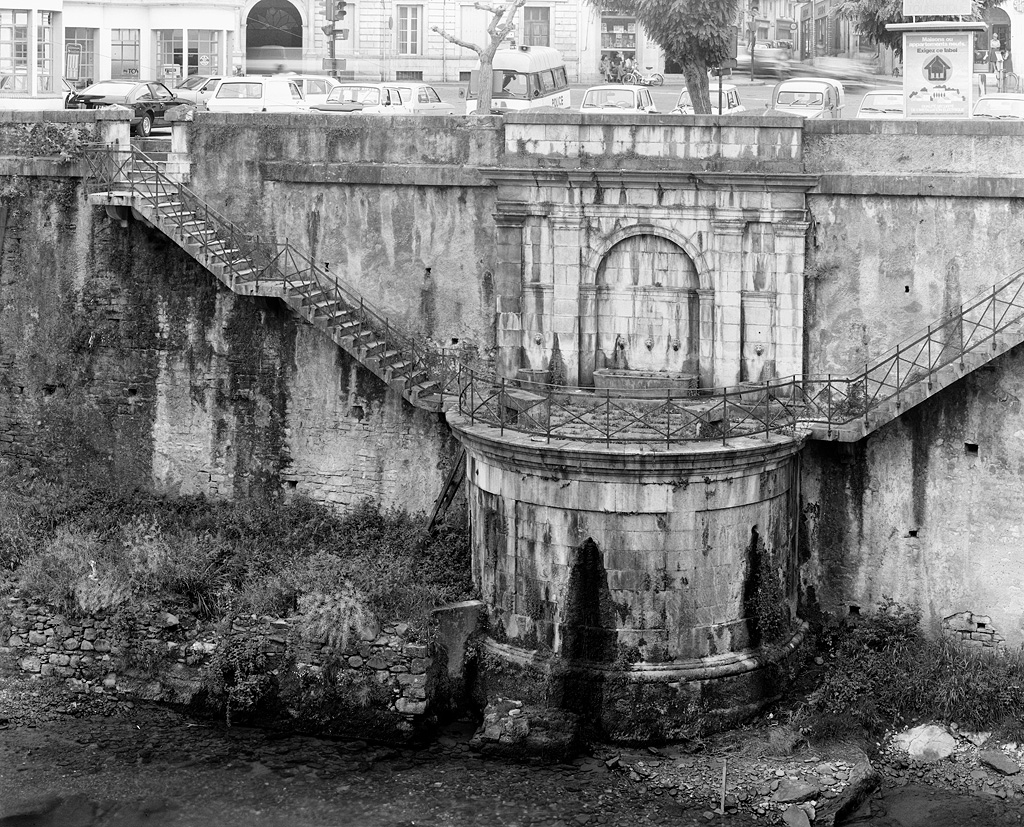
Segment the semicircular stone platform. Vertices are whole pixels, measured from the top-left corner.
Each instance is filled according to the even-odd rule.
[[[473,530],[474,577],[488,610],[481,669],[484,692],[571,710],[614,741],[645,741],[684,737],[739,720],[779,694],[789,658],[802,638],[805,626],[797,617],[796,530],[801,440],[778,435],[731,439],[728,444],[700,442],[671,449],[547,440],[484,426],[449,411],[448,419],[467,451],[467,484]]]

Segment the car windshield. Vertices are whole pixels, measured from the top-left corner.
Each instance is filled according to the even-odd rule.
[[[1004,99],[983,99],[978,102],[974,111],[974,117],[980,117],[998,119],[1024,119],[1024,100]]]
[[[192,75],[185,79],[183,82],[179,84],[177,88],[186,89],[194,89],[201,85],[206,80],[205,76]]]
[[[83,90],[82,94],[105,96],[125,96],[129,94],[136,84],[130,83],[124,83],[111,81],[97,83]]]
[[[361,86],[348,86],[333,88],[328,97],[328,102],[355,102],[363,104],[365,106],[380,104],[380,91],[377,87]]]
[[[611,88],[605,89],[587,90],[582,106],[584,108],[597,108],[606,107],[628,109],[635,109],[636,105],[633,91],[628,89],[620,89]]]
[[[820,108],[825,98],[821,92],[807,91],[784,91],[778,92],[777,102],[777,106],[801,107]]]
[[[226,82],[221,84],[216,93],[216,98],[221,99],[260,99],[262,96],[262,90],[263,84],[258,81],[249,81],[247,82]]]
[[[504,70],[494,70],[492,77],[492,93],[505,98],[528,98],[528,74],[506,69]]]
[[[862,102],[860,111],[889,112],[902,112],[904,107],[904,100],[902,94],[898,94],[886,93],[887,94],[867,95]]]
[[[677,102],[677,107],[682,108],[692,108],[692,104],[689,91],[687,90],[683,90],[680,95]]]

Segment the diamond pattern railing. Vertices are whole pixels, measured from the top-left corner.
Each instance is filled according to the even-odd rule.
[[[135,149],[96,147],[89,154],[92,192],[103,193],[104,204],[129,204],[237,293],[279,297],[417,407],[443,411],[447,401],[473,422],[537,439],[675,446],[680,443],[748,437],[807,434],[814,438],[855,441],[1024,340],[1024,270],[1017,272],[960,306],[957,311],[898,344],[851,377],[799,376],[736,388],[704,389],[681,388],[629,397],[607,391],[508,380],[460,361],[454,354],[432,349],[394,327],[386,315],[292,244],[249,234],[213,209],[196,193],[165,175],[160,165]]]
[[[299,315],[331,336],[335,342],[416,406],[437,411],[444,409],[445,397],[458,392],[458,363],[454,355],[429,347],[391,325],[390,318],[292,244],[250,234],[209,206],[201,197],[181,183],[168,178],[161,165],[133,147],[129,149],[94,147],[88,154],[91,176],[90,192],[104,193],[109,203],[127,203],[238,294],[282,297]]]
[[[1024,270],[1013,274],[967,302],[955,312],[890,349],[853,377],[793,377],[734,388],[665,391],[661,397],[629,398],[606,391],[514,382],[465,369],[458,406],[472,421],[551,440],[576,440],[610,444],[616,442],[672,445],[688,441],[727,440],[732,437],[806,433],[814,438],[856,441],[973,370],[1024,340]]]

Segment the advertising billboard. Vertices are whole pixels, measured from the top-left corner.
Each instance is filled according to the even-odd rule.
[[[919,16],[968,16],[973,15],[972,0],[903,0],[903,13],[904,17]]]
[[[969,118],[973,107],[973,32],[953,31],[951,32],[904,33],[904,90],[907,118]]]

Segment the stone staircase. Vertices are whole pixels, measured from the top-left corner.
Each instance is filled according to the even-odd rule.
[[[1024,341],[1024,270],[1008,277],[962,305],[957,312],[901,343],[871,364],[858,376],[829,381],[832,390],[839,386],[840,416],[828,415],[821,422],[807,416],[802,418],[811,438],[852,442],[858,441]]]
[[[416,407],[440,413],[456,385],[457,365],[454,359],[426,348],[392,327],[388,318],[296,248],[245,233],[179,182],[172,181],[162,170],[163,158],[154,159],[134,146],[131,150],[94,153],[90,160],[100,188],[89,196],[91,203],[106,207],[109,212],[131,210],[133,215],[160,231],[236,294],[280,298],[300,317],[324,333],[361,364]]]

